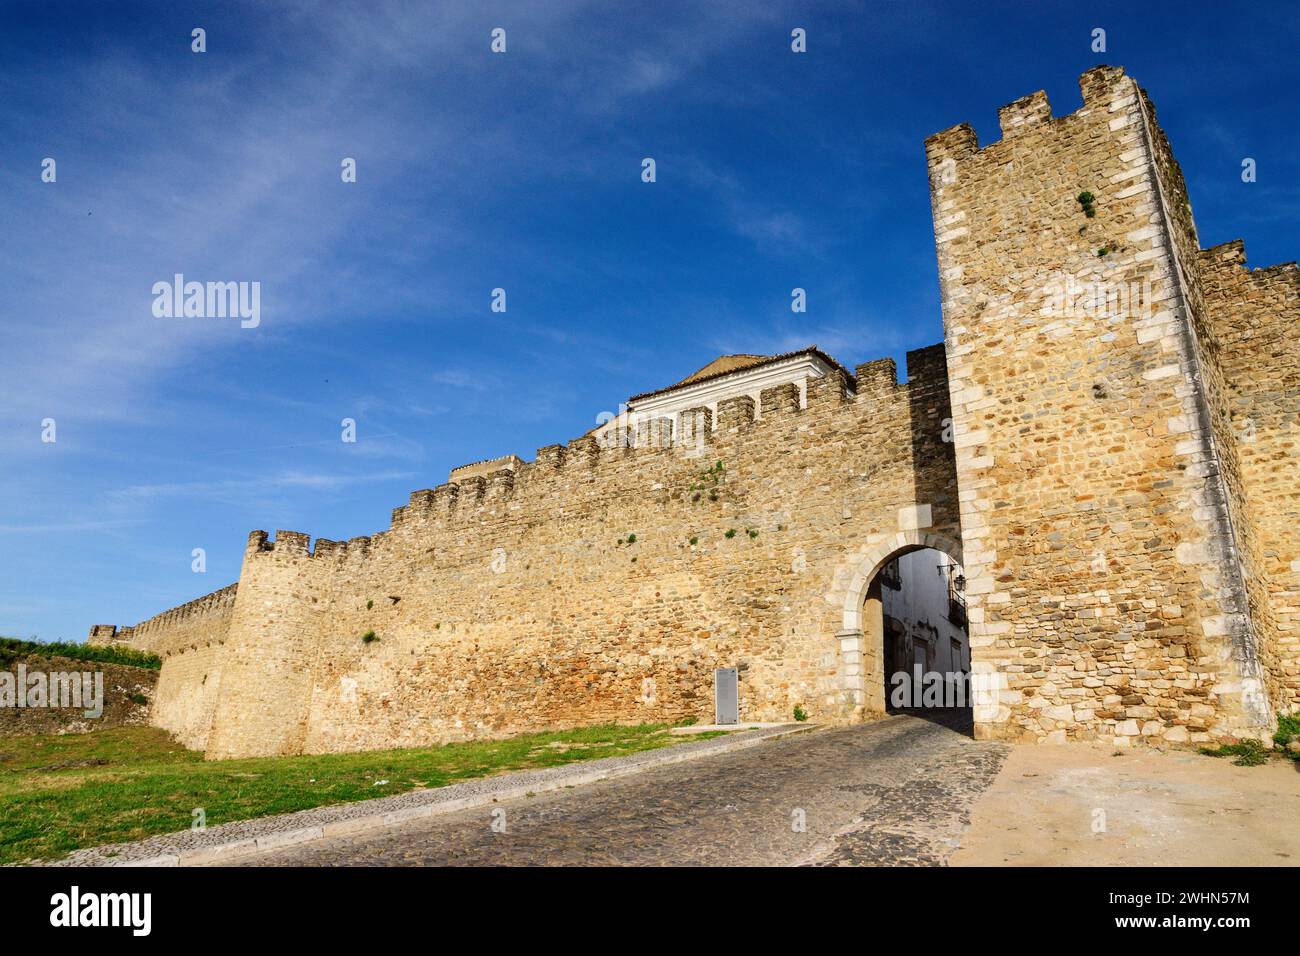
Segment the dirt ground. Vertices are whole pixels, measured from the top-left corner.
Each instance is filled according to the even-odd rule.
[[[953,866],[1056,865],[1114,866],[1175,865],[1300,866],[1300,763],[1279,759],[1257,767],[1235,767],[1229,758],[1214,758],[1186,751],[1123,751],[1080,744],[1019,746],[1012,750],[997,780],[974,804],[971,827],[949,862]]]
[[[60,657],[41,657],[23,654],[0,668],[17,674],[18,664],[25,664],[28,675],[39,672],[103,673],[103,712],[99,718],[86,718],[84,708],[28,707],[0,707],[0,737],[76,733],[83,733],[115,727],[148,725],[149,701],[153,698],[159,674],[159,670],[97,661],[89,661]]]

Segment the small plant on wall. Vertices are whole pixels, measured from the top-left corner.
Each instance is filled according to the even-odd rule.
[[[803,722],[808,719],[808,714],[801,705],[796,705],[793,709],[793,716],[796,721]]]
[[[362,635],[361,639],[364,644],[369,644],[378,641],[379,639],[374,630],[369,630]]]
[[[696,480],[690,485],[689,489],[692,493],[692,501],[699,502],[704,494],[707,493],[709,500],[716,502],[718,498],[718,488],[724,475],[725,467],[722,461],[718,460],[713,465],[699,473]]]
[[[1092,218],[1096,216],[1095,201],[1095,195],[1088,191],[1081,191],[1076,198],[1087,218]]]

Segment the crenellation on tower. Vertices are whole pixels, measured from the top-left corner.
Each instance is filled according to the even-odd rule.
[[[324,560],[334,560],[340,558],[346,551],[346,543],[328,539],[318,538],[315,542],[313,557]]]
[[[304,556],[309,554],[310,534],[285,530],[276,530],[274,540],[274,550],[284,555],[299,555]]]
[[[977,133],[971,125],[963,122],[940,132],[933,134],[924,141],[925,148],[932,165],[945,159],[959,160],[979,151],[980,147]]]
[[[1109,112],[1113,113],[1131,106],[1127,99],[1132,93],[1131,88],[1123,87],[1126,77],[1124,68],[1110,65],[1099,65],[1081,73],[1078,82],[1085,109],[1104,108]],[[1116,96],[1118,90],[1120,95]]]
[[[1051,120],[1052,116],[1050,105],[1045,91],[1039,90],[1002,107],[998,110],[998,115],[1001,132],[1004,140],[1029,130],[1035,125]]]

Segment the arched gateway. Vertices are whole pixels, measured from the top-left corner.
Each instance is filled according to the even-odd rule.
[[[836,634],[841,658],[837,662],[846,699],[860,715],[883,713],[886,709],[885,688],[887,684],[884,623],[879,590],[880,573],[888,564],[904,554],[927,548],[944,553],[958,565],[962,565],[962,548],[959,542],[945,535],[921,530],[906,530],[878,541],[846,560],[847,572],[836,576],[840,583],[832,586],[832,599],[840,609],[841,628]]]

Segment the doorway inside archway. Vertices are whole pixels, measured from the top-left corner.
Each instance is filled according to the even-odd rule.
[[[884,709],[891,713],[905,712],[920,713],[943,712],[950,715],[970,710],[970,640],[964,592],[965,581],[960,564],[951,555],[929,547],[897,553],[880,567],[867,590],[863,611],[863,631],[881,663],[874,678],[883,682]]]

